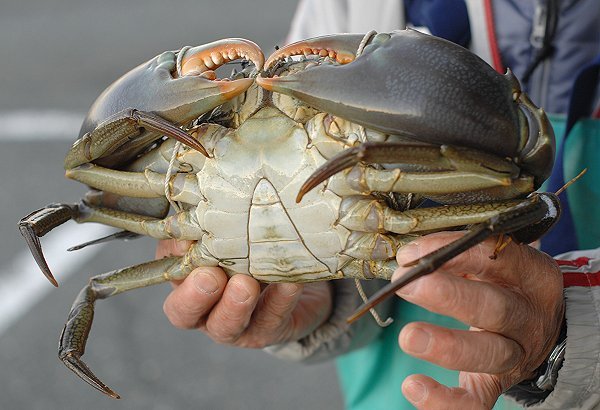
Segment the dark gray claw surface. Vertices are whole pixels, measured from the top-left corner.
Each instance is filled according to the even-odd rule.
[[[424,142],[469,147],[502,156],[511,157],[517,156],[521,137],[518,108],[513,99],[513,82],[497,72],[480,58],[464,48],[448,41],[412,30],[401,30],[390,33],[380,33],[371,38],[361,55],[340,65],[323,64],[285,76],[272,78],[258,77],[257,82],[268,90],[292,96],[318,109],[353,121],[366,127],[387,133],[408,136]],[[302,47],[291,45],[278,50],[278,54],[285,56]],[[349,37],[345,42],[357,48],[356,39]],[[329,41],[333,41],[338,35],[331,35]]]

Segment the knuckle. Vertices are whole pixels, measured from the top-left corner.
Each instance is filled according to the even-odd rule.
[[[465,354],[465,345],[464,341],[461,337],[457,337],[453,332],[444,330],[439,334],[435,343],[433,343],[431,354],[439,357],[441,365],[445,367],[455,367],[455,364],[459,362],[463,362],[469,358],[471,354]]]
[[[514,368],[517,364],[521,362],[524,356],[524,352],[522,347],[517,343],[509,339],[508,343],[502,344],[502,348],[495,349],[494,362],[497,363],[498,368],[498,372],[506,372]]]
[[[499,294],[495,292],[491,292],[488,296],[488,309],[483,314],[490,318],[490,330],[497,331],[505,329],[515,324],[519,316],[514,314],[514,301],[509,301],[509,298],[505,297],[503,293]]]
[[[217,323],[213,320],[208,319],[206,326],[205,333],[214,341],[221,344],[228,344],[232,345],[236,343],[244,331],[245,327],[240,324],[229,324],[225,325],[221,323]]]
[[[465,305],[465,301],[461,291],[455,280],[448,276],[443,274],[440,274],[430,279],[434,279],[433,283],[431,287],[430,299],[439,305],[440,309],[451,314],[463,309]]]

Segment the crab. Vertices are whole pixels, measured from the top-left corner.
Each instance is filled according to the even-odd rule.
[[[43,273],[53,284],[57,284],[43,256],[39,238],[65,221],[102,223],[122,230],[110,238],[144,235],[159,239],[175,238],[196,241],[184,256],[163,258],[92,277],[73,304],[59,341],[59,360],[90,385],[111,397],[118,398],[81,360],[92,323],[95,301],[132,289],[184,278],[197,266],[221,266],[229,275],[246,274],[264,282],[303,282],[349,278],[390,278],[397,266],[394,258],[397,249],[423,233],[468,227],[468,232],[454,243],[420,259],[405,276],[381,289],[351,320],[366,311],[395,290],[494,234],[506,234],[520,242],[530,242],[544,233],[559,216],[560,206],[554,194],[534,192],[551,173],[554,155],[554,134],[545,113],[531,102],[510,70],[503,76],[466,49],[441,39],[407,29],[390,33],[340,34],[307,39],[279,49],[265,61],[261,48],[246,39],[229,39],[164,53],[130,71],[106,89],[91,107],[78,138],[65,158],[66,176],[92,188],[78,204],[52,204],[23,218],[18,225]],[[219,80],[216,69],[241,59],[241,70]],[[435,201],[432,206],[418,207],[426,200]]]

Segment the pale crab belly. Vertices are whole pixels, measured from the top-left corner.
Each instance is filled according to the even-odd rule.
[[[292,281],[302,282],[340,278],[339,269],[341,261],[339,256],[343,250],[348,234],[346,229],[336,224],[339,198],[327,190],[319,193],[318,197],[300,206],[292,201],[282,201],[280,194],[268,178],[259,178],[253,190],[246,194],[242,190],[220,185],[218,201],[229,201],[229,209],[225,210],[221,207],[209,206],[202,218],[206,234],[202,240],[204,247],[229,274],[244,273],[266,282]]]

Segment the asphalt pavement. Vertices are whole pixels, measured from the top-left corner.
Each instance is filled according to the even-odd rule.
[[[267,55],[285,36],[296,2],[223,0],[218,2],[181,0],[161,1],[20,0],[0,3],[0,210],[0,409],[8,409],[256,409],[336,409],[343,408],[333,362],[308,366],[280,361],[259,350],[246,350],[217,345],[199,332],[178,330],[170,325],[162,312],[162,304],[170,289],[168,284],[129,292],[97,303],[96,317],[84,359],[101,378],[124,397],[116,402],[93,390],[64,367],[57,359],[57,340],[71,303],[90,276],[152,259],[155,243],[148,239],[108,244],[81,256],[54,251],[50,263],[57,271],[60,287],[55,290],[33,266],[15,224],[24,215],[51,202],[75,202],[86,188],[63,178],[62,159],[77,134],[80,120],[96,96],[119,75],[160,52],[228,37],[244,37],[259,43]],[[44,246],[69,247],[98,232],[93,227],[71,225],[43,237]]]

